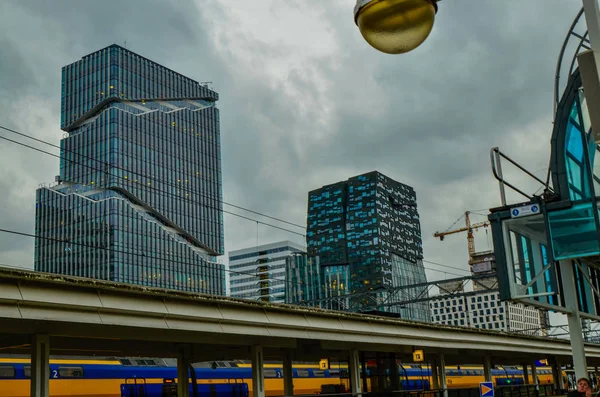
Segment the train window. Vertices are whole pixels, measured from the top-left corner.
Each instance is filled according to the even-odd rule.
[[[321,370],[313,370],[313,373],[314,377],[325,377],[325,371]]]
[[[121,364],[125,366],[129,366],[132,365],[131,361],[128,359],[120,359]]]
[[[298,377],[309,377],[309,374],[308,370],[304,369],[298,369],[297,371]]]
[[[337,376],[336,377],[340,375],[340,370],[338,369],[330,369],[329,371],[329,375],[333,377],[333,376]]]
[[[0,366],[0,379],[2,379],[15,378],[16,374],[15,369],[13,366]]]
[[[272,369],[264,369],[264,377],[267,378],[277,378],[277,374],[276,370]]]
[[[83,376],[83,368],[81,367],[59,367],[58,370],[59,374],[61,378],[82,378]]]
[[[24,375],[25,377],[30,378],[31,376],[31,367],[29,366],[25,366],[23,367]]]
[[[229,361],[228,363],[230,367],[238,367],[237,363],[233,361]]]

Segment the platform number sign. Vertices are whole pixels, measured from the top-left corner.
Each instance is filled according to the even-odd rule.
[[[329,369],[329,359],[325,358],[326,359],[321,359],[319,363],[319,367],[321,370],[325,370]]]
[[[424,360],[424,355],[423,350],[417,350],[413,351],[413,361],[416,362],[423,362]]]
[[[540,212],[540,208],[537,204],[532,204],[511,209],[511,218],[516,218],[526,216],[539,214]]]

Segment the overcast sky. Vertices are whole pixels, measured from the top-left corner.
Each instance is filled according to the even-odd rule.
[[[453,235],[442,242],[431,237],[436,230],[446,230],[466,210],[483,210],[500,205],[498,186],[490,173],[489,150],[496,145],[544,179],[548,162],[553,102],[552,94],[555,65],[562,41],[582,2],[575,0],[447,0],[440,3],[435,27],[428,41],[410,54],[393,56],[377,52],[363,40],[353,21],[354,0],[235,0],[155,1],[151,0],[56,1],[0,0],[0,124],[57,144],[64,133],[60,129],[60,67],[115,42],[198,81],[210,81],[220,97],[224,201],[306,225],[307,191],[374,169],[415,188],[417,194],[429,280],[468,274],[466,234]],[[58,171],[58,160],[3,141],[0,145],[0,227],[34,234],[35,190],[40,183],[53,181]],[[225,215],[226,251],[287,239],[303,244],[303,237],[261,225],[236,217]],[[31,268],[33,259],[33,239],[0,234],[0,263]],[[477,232],[476,249],[491,249],[491,232]],[[261,219],[303,233],[302,229]],[[450,265],[463,270],[445,268],[428,262]],[[520,181],[518,175],[507,169],[508,176]],[[538,186],[527,185],[527,191],[534,192]],[[3,130],[0,135],[15,138]]]

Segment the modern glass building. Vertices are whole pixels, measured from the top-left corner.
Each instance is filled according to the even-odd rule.
[[[286,281],[285,288],[285,303],[292,304],[300,304],[317,300],[323,296],[323,284],[321,278],[321,270],[318,257],[310,257],[305,253],[291,255],[286,258],[285,277]]]
[[[111,45],[64,67],[62,73],[61,127],[65,132],[61,145],[60,175],[53,186],[43,186],[37,190],[35,268],[42,271],[189,291],[225,294],[224,266],[216,260],[224,251],[219,113],[215,105],[219,95],[206,86],[119,46]]]
[[[422,258],[422,247],[420,223],[416,205],[416,194],[411,187],[393,180],[378,172],[374,171],[309,192],[307,224],[307,249],[309,256],[319,256],[324,297],[359,293],[384,288],[400,287],[426,281]],[[426,321],[430,321],[429,308],[426,302],[398,306],[390,305],[383,310],[400,314],[404,318]]]
[[[283,241],[229,252],[230,297],[259,300],[276,303],[286,303],[286,291],[287,277],[286,268],[287,260],[295,256],[299,256],[305,253],[305,247],[289,241]]]

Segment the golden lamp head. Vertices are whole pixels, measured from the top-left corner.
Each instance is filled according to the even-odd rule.
[[[354,19],[364,39],[374,48],[387,54],[399,54],[408,52],[419,46],[429,35],[433,26],[437,9],[437,0],[357,0],[354,12]]]

